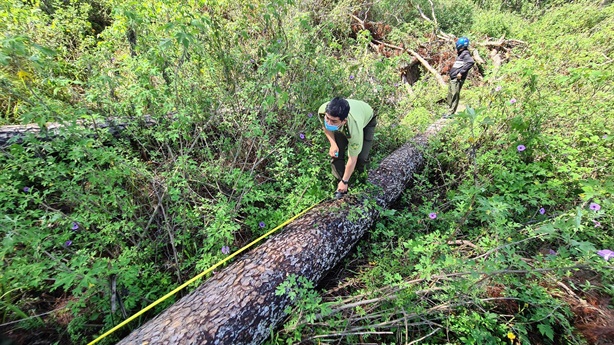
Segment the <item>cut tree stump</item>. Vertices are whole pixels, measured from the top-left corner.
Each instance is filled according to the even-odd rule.
[[[364,234],[376,221],[381,210],[390,206],[400,195],[409,183],[413,175],[421,169],[424,161],[421,151],[427,144],[427,139],[441,130],[448,120],[439,120],[429,127],[424,133],[395,151],[381,162],[378,168],[370,173],[368,180],[374,187],[372,192],[354,197],[350,195],[341,200],[324,202],[290,224],[285,229],[211,277],[195,290],[179,300],[166,310],[134,331],[117,344],[159,345],[166,344],[261,344],[287,316],[283,309],[293,304],[287,294],[277,295],[275,290],[291,275],[302,276],[313,282],[317,283],[348,254]]]

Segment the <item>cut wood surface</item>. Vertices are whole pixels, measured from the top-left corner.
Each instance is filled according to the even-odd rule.
[[[292,304],[287,294],[277,295],[275,290],[292,274],[317,282],[346,256],[364,234],[377,221],[380,209],[389,207],[400,195],[406,187],[414,174],[420,170],[424,160],[421,151],[429,138],[438,132],[449,120],[439,120],[428,128],[424,133],[395,151],[380,163],[379,167],[370,173],[368,180],[373,186],[372,192],[358,196],[347,195],[343,200],[328,201],[317,206],[287,226],[284,230],[211,277],[200,286],[153,319],[131,333],[117,344],[261,344],[285,318],[284,309]]]

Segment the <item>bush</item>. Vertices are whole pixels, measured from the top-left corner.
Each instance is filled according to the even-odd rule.
[[[481,12],[474,16],[475,20],[472,27],[472,31],[483,33],[490,37],[498,38],[503,36],[508,37],[513,37],[513,24],[518,18],[514,19],[515,15],[508,13],[504,13],[493,11],[488,11],[486,12]]]

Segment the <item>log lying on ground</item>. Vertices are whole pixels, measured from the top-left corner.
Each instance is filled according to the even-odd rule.
[[[363,235],[375,222],[381,209],[387,207],[397,199],[410,181],[413,174],[419,171],[424,160],[421,151],[429,137],[437,133],[445,124],[447,120],[440,120],[428,128],[426,132],[397,150],[381,162],[380,166],[369,174],[369,182],[374,185],[374,192],[358,197],[347,196],[342,200],[325,202],[290,224],[283,231],[216,274],[196,289],[122,340],[117,344],[260,344],[285,317],[284,309],[292,303],[287,294],[277,295],[275,290],[292,274],[317,282],[331,269],[344,258]]]
[[[43,138],[52,138],[58,135],[67,126],[59,123],[48,123],[42,128],[36,124],[0,126],[0,148],[8,145],[10,140],[17,143],[22,142],[24,137],[28,135],[34,135]],[[110,118],[100,122],[79,120],[75,125],[85,128],[104,130],[108,130],[113,136],[117,135],[132,123],[136,122],[137,120],[124,119],[120,118]],[[138,120],[148,126],[156,124],[156,121],[150,116],[145,116]]]

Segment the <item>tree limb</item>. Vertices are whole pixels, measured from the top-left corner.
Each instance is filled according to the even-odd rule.
[[[483,65],[486,63],[480,55],[478,50],[476,49],[475,48],[472,52],[473,59],[474,59],[476,63]]]
[[[439,30],[439,27],[437,19],[435,15],[434,5],[432,1],[433,0],[428,0],[430,4],[431,8],[431,13],[432,17],[435,27],[435,31]]]
[[[410,49],[407,49],[408,52],[421,62],[421,63],[427,70],[433,74],[438,82],[441,86],[446,87],[447,85],[442,76],[421,56],[416,52]]]
[[[502,48],[503,47],[523,46],[527,46],[527,43],[523,41],[514,39],[510,39],[506,40],[504,35],[496,41],[487,41],[479,42],[478,44],[483,46],[492,47]]]
[[[426,16],[422,10],[419,5],[415,4],[414,5],[419,12],[420,16],[425,20],[435,25],[435,22],[431,19]]]
[[[419,54],[413,50],[392,45],[381,41],[373,40],[375,42],[382,45],[392,48],[408,52],[413,56],[431,73],[435,76],[438,82],[441,86],[446,87],[447,85],[442,76]]]

